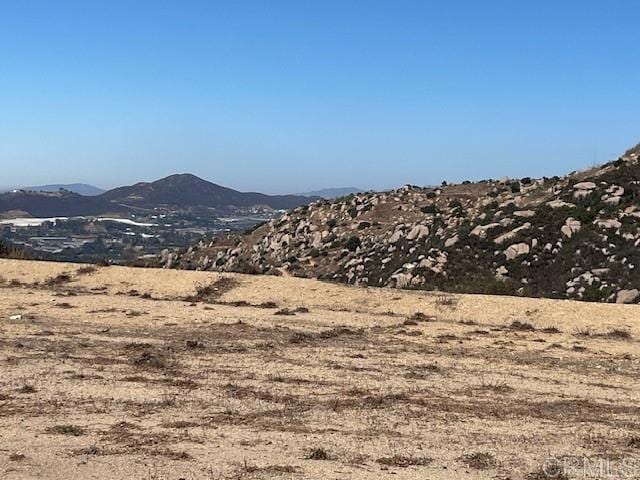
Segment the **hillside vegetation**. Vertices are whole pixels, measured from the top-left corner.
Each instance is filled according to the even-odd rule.
[[[436,188],[405,187],[389,192],[356,194],[329,201],[319,201],[301,207],[246,234],[202,242],[185,252],[164,252],[162,262],[165,267],[273,274],[286,274],[344,282],[349,284],[474,293],[509,294],[627,303],[636,303],[640,297],[640,265],[638,220],[640,216],[640,147],[635,147],[614,162],[586,171],[553,178],[468,182]]]

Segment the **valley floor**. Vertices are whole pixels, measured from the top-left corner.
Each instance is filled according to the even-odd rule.
[[[540,470],[551,456],[560,458],[570,478],[593,478],[594,468],[607,468],[620,479],[640,476],[640,306],[561,301],[355,288],[302,279],[0,260],[0,474],[3,479],[47,478],[146,479],[360,479],[555,478]]]

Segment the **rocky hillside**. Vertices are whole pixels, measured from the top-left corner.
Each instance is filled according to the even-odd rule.
[[[458,292],[511,294],[628,303],[638,303],[640,284],[640,146],[636,146],[616,161],[588,171],[552,178],[470,182],[433,188],[407,186],[391,192],[357,194],[330,201],[320,201],[301,207],[242,236],[221,238],[195,246],[184,252],[163,252],[162,262],[166,267],[295,275],[343,282],[351,284]]]

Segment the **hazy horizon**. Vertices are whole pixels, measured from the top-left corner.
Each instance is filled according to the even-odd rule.
[[[111,2],[102,5],[67,1],[6,4],[0,22],[0,164],[3,173],[0,182],[8,187],[63,183],[85,183],[108,189],[185,171],[236,190],[270,193],[295,193],[345,185],[380,190],[408,183],[421,185],[486,178],[560,175],[610,160],[640,140],[638,125],[640,65],[637,52],[639,3],[623,0],[612,6],[596,1],[538,2],[534,4],[459,1],[442,4],[413,1],[355,3],[330,1],[308,5],[291,1],[259,2]]]
[[[52,183],[12,185],[0,185],[0,192],[19,189],[42,187],[48,187],[62,185],[70,186],[77,185],[84,185],[100,189],[106,191],[116,188],[143,182],[148,183],[161,179],[153,179],[151,180],[142,180],[134,182],[130,184],[122,184],[105,187],[91,183],[83,182],[68,181],[56,183]],[[365,191],[369,189],[359,187],[355,185],[334,185],[330,186],[305,191],[276,192],[271,194],[307,194],[326,190],[359,189]],[[235,189],[233,186],[225,185],[220,185],[224,187]],[[187,173],[189,172],[177,172],[171,175]],[[216,182],[206,178],[202,178],[215,184]],[[395,188],[397,186],[391,186],[389,189]],[[257,191],[254,193],[266,193]]]

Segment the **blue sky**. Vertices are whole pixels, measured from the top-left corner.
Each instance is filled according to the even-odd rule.
[[[83,181],[109,187],[186,171],[234,188],[274,193],[303,191],[320,187],[350,185],[380,189],[407,183],[426,184],[493,177],[561,174],[607,160],[640,141],[640,2],[634,1],[374,1],[197,1],[21,2],[0,0],[0,186]]]

